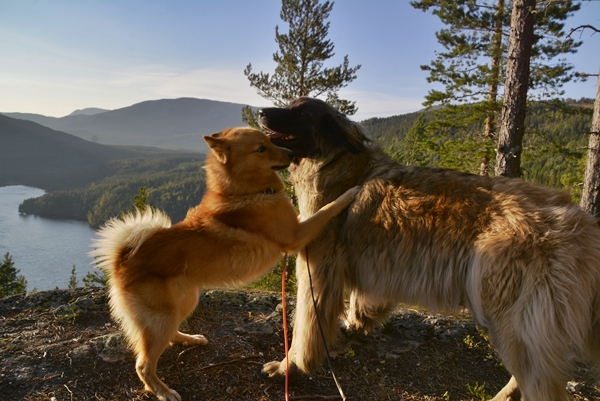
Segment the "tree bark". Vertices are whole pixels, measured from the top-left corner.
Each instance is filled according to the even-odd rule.
[[[491,104],[497,101],[498,90],[502,52],[502,35],[503,29],[502,18],[504,11],[504,0],[498,0],[496,15],[496,22],[495,31],[492,43],[493,45],[493,52],[491,66],[491,76],[488,100]],[[496,110],[488,110],[487,115],[485,129],[485,138],[493,138],[495,131]]]
[[[534,33],[534,17],[536,0],[514,0],[511,18],[511,26],[506,73],[504,101],[500,123],[495,172],[495,176],[520,177],[520,163],[527,103],[527,93],[529,82],[531,50],[535,40]]]
[[[600,219],[600,74],[599,72],[596,97],[594,107],[593,117],[588,149],[588,153],[582,195],[580,205],[585,211]]]
[[[489,107],[497,102],[498,89],[500,74],[500,69],[502,53],[502,36],[503,28],[502,19],[504,11],[504,0],[498,0],[496,15],[495,33],[492,42],[493,46],[491,68],[491,79],[488,97]],[[496,108],[487,110],[487,116],[485,122],[485,129],[484,138],[494,138],[495,134],[497,113]],[[489,167],[489,158],[485,156],[481,159],[480,172],[480,176],[488,176]]]

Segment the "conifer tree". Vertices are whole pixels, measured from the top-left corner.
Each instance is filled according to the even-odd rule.
[[[134,196],[134,201],[132,207],[130,208],[130,212],[133,212],[137,210],[141,212],[142,211],[146,210],[150,206],[147,201],[148,201],[148,193],[146,187],[141,187],[140,190],[139,194]]]
[[[76,267],[77,266],[73,265],[70,277],[69,276],[68,288],[71,289],[76,289],[78,285],[78,282],[76,272]]]
[[[421,69],[429,72],[428,82],[443,84],[444,90],[431,90],[426,97],[425,106],[444,106],[435,111],[435,118],[428,129],[442,132],[445,128],[462,129],[477,121],[486,121],[478,138],[496,138],[506,71],[510,18],[515,1],[506,0],[420,0],[411,2],[412,6],[423,11],[431,10],[447,27],[436,33],[439,42],[446,50],[438,53],[436,59]],[[563,95],[562,85],[578,76],[571,65],[560,57],[565,54],[575,52],[582,43],[565,36],[563,30],[565,20],[580,8],[579,4],[566,0],[558,2],[537,1],[534,11],[534,42],[530,57],[529,97],[539,100],[547,100]],[[486,172],[487,166],[482,164],[481,170]]]
[[[299,96],[324,97],[326,101],[345,114],[352,115],[357,111],[355,102],[339,98],[338,91],[356,79],[356,72],[361,66],[350,67],[347,54],[341,65],[330,68],[324,67],[324,62],[334,56],[334,45],[327,37],[330,23],[326,21],[335,3],[327,1],[320,5],[318,0],[282,0],[281,19],[289,25],[288,34],[281,34],[277,25],[275,29],[275,39],[280,49],[272,55],[277,66],[272,74],[261,72],[255,74],[252,70],[252,65],[248,64],[244,72],[250,83],[263,98],[271,100],[278,107],[283,107]],[[247,106],[243,112],[243,120],[252,125],[255,121],[251,109]]]
[[[0,298],[26,292],[27,282],[24,276],[19,274],[20,270],[15,268],[13,260],[9,253],[5,253],[4,261],[0,265]]]

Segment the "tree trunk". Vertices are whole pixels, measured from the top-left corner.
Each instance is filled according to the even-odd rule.
[[[599,73],[597,90],[594,108],[592,124],[588,149],[588,154],[582,195],[580,205],[585,211],[599,218],[600,216],[600,75]]]
[[[502,19],[504,12],[504,0],[498,0],[496,15],[496,23],[494,36],[492,42],[493,46],[491,68],[491,77],[488,97],[489,107],[495,104],[497,100],[502,52],[502,36],[503,28]],[[493,138],[495,135],[497,112],[495,108],[493,109],[488,109],[486,114],[484,139]],[[480,176],[488,176],[489,166],[489,158],[485,156],[481,159],[480,172]]]
[[[491,65],[491,77],[488,97],[488,101],[491,105],[497,101],[499,79],[500,73],[500,69],[502,54],[502,31],[503,33],[502,17],[504,13],[504,0],[498,0],[496,15],[496,21],[495,32],[492,43],[493,43],[493,49]],[[494,136],[495,128],[496,110],[488,110],[487,115],[485,129],[485,138],[493,138]]]
[[[516,177],[520,176],[520,162],[522,150],[522,142],[525,126],[524,126],[527,102],[527,93],[529,81],[531,51],[535,40],[534,33],[534,16],[536,0],[514,0],[511,18],[511,26],[506,73],[504,100],[500,122],[500,128],[498,142],[495,175],[500,176]]]

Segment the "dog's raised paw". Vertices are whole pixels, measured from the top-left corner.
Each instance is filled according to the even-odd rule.
[[[356,197],[361,189],[361,186],[356,186],[349,189],[343,194],[338,198],[344,202],[351,203]]]

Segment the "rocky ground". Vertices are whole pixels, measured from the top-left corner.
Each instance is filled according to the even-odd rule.
[[[155,400],[153,396],[146,393],[135,372],[133,355],[125,348],[123,337],[108,311],[106,291],[102,288],[82,288],[74,290],[39,291],[0,300],[0,399],[5,401],[122,400]],[[486,341],[467,317],[450,318],[399,308],[387,324],[367,337],[359,336],[345,337],[331,353],[333,369],[348,400],[476,400],[488,398],[505,384],[509,376]],[[186,400],[285,400],[284,386],[262,377],[260,371],[263,363],[282,358],[284,351],[280,295],[275,293],[240,291],[209,291],[202,295],[197,309],[182,326],[182,331],[203,334],[211,341],[206,346],[186,347],[179,345],[168,348],[159,361],[159,376]],[[341,400],[328,367],[324,366],[309,376],[300,377],[290,383],[290,400]],[[581,365],[569,384],[574,400],[600,400],[600,384],[591,378],[589,370]],[[288,309],[293,311],[294,299],[288,300]]]

